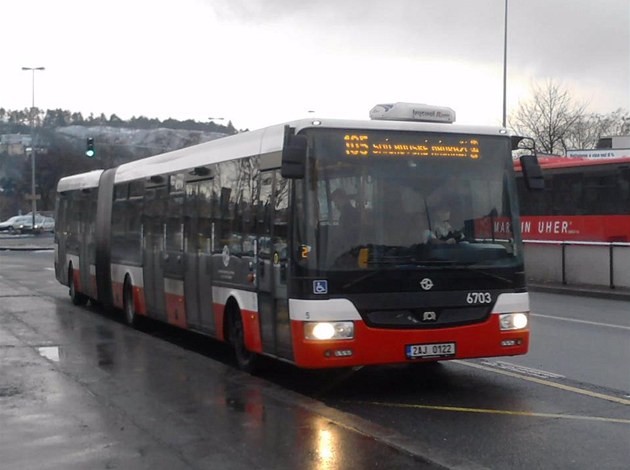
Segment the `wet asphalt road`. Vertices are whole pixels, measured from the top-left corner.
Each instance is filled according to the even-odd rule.
[[[431,366],[371,367],[353,371],[304,372],[287,365],[269,362],[261,377],[251,377],[234,370],[226,347],[201,337],[147,322],[139,332],[125,327],[118,318],[94,308],[72,307],[65,288],[56,282],[51,268],[52,252],[0,252],[0,422],[0,468],[274,468],[435,468],[422,458],[453,468],[627,468],[630,461],[630,384],[624,388],[626,368],[619,371],[607,366],[607,350],[614,349],[620,367],[630,356],[624,345],[630,344],[628,303],[533,293],[532,306],[541,315],[533,319],[535,351],[524,357],[452,362]],[[562,313],[563,305],[568,313],[578,311],[578,320],[589,322],[588,309],[598,309],[597,325],[546,318]]]

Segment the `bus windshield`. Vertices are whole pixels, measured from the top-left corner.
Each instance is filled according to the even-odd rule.
[[[306,205],[304,230],[299,241],[305,264],[319,271],[385,269],[405,266],[432,267],[466,265],[473,266],[511,266],[521,262],[519,244],[518,218],[509,139],[504,137],[373,130],[311,129],[308,175],[304,183],[304,194]]]

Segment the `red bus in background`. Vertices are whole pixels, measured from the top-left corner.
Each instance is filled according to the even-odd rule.
[[[519,161],[515,161],[515,166],[521,213],[521,232],[524,240],[574,241],[603,242],[630,242],[630,156],[614,158],[598,158],[543,156],[538,157],[545,181],[545,191],[528,192],[524,185]]]

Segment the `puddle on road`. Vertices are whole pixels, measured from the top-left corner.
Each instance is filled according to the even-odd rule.
[[[98,343],[96,347],[98,366],[105,367],[114,365],[114,357],[113,348],[111,343]]]
[[[51,347],[38,347],[37,350],[40,355],[45,358],[54,362],[59,362],[60,357],[59,354],[59,347],[53,346]]]
[[[114,360],[112,346],[110,343],[100,343],[96,345],[97,361],[99,367],[110,367],[114,364]],[[35,348],[39,355],[53,362],[60,363],[60,356],[61,348],[57,346],[47,346],[45,347],[37,347]]]
[[[0,386],[0,398],[6,398],[14,396],[19,395],[22,393],[20,388],[19,388],[15,386],[5,385],[7,386]]]

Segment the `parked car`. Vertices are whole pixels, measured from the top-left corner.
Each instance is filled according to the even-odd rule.
[[[41,214],[36,214],[35,219],[35,226],[33,230],[33,220],[32,215],[28,215],[24,216],[25,220],[21,222],[19,229],[19,233],[32,233],[53,232],[54,230],[55,222],[53,218],[40,215]]]
[[[14,229],[14,225],[18,223],[20,219],[25,216],[14,216],[2,222],[0,222],[0,231],[11,231],[11,233]]]
[[[55,228],[55,219],[51,217],[43,216],[43,221],[41,225],[41,231],[46,232],[54,232]]]
[[[0,224],[0,230],[8,231],[11,233],[31,233],[54,232],[55,222],[53,218],[44,216],[37,214],[35,216],[35,226],[33,229],[33,218],[31,214],[25,215],[15,216]]]

